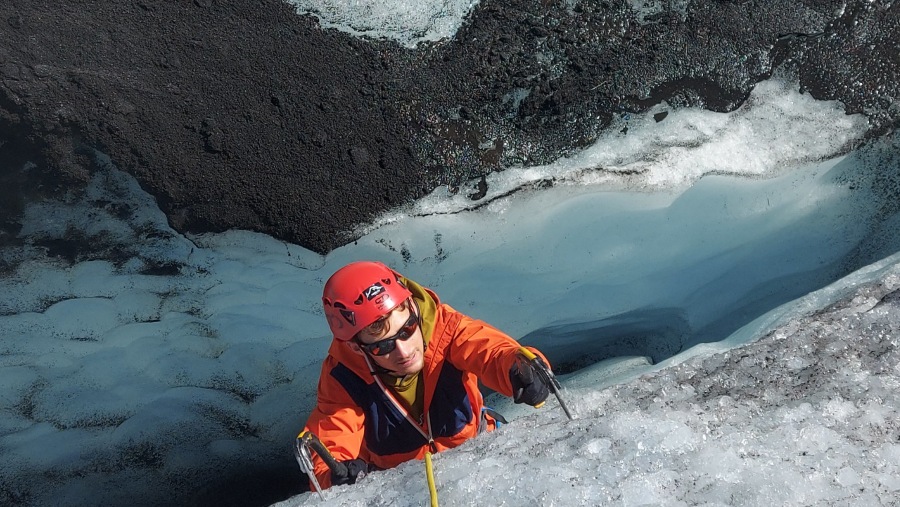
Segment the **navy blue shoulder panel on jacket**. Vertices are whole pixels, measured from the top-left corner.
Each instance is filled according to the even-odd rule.
[[[430,414],[433,433],[434,437],[446,437],[453,436],[462,431],[472,419],[473,414],[471,404],[463,382],[463,372],[448,362],[443,363],[433,398],[430,405]]]

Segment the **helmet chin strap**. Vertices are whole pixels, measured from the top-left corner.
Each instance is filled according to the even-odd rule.
[[[370,371],[373,375],[383,373],[390,374],[396,376],[396,371],[388,369],[384,367],[377,363],[374,359],[365,349],[361,349],[363,353]]]
[[[386,368],[377,363],[371,355],[363,349],[364,355],[365,358],[370,371],[373,375],[378,374],[388,374],[400,378],[405,378],[411,374],[399,374],[397,371]]]

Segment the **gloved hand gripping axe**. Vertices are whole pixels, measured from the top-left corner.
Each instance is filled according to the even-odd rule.
[[[309,477],[314,487],[320,498],[324,501],[325,497],[322,489],[315,475],[311,452],[315,451],[331,470],[333,476],[340,477],[346,477],[350,474],[347,465],[341,462],[337,461],[315,434],[308,431],[303,431],[297,437],[294,450],[295,456],[300,467]]]
[[[549,366],[535,354],[525,347],[520,347],[518,353],[530,364],[541,379],[551,390],[558,400],[569,421],[574,419],[567,407],[561,395],[560,390],[561,386]]]

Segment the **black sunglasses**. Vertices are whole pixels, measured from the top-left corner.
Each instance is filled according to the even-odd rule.
[[[370,354],[376,356],[383,356],[389,354],[395,350],[397,340],[405,341],[411,337],[418,327],[419,323],[418,316],[411,312],[410,316],[404,324],[395,335],[380,340],[371,344],[364,343],[357,339],[357,344],[364,350]]]

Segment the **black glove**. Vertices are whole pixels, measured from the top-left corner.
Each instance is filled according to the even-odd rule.
[[[361,459],[353,459],[340,462],[342,464],[346,466],[346,475],[339,474],[332,470],[331,477],[332,481],[332,485],[345,485],[354,484],[357,480],[368,472],[368,466],[366,462]]]
[[[515,403],[519,404],[524,403],[533,406],[538,406],[546,400],[550,393],[550,387],[546,384],[541,376],[535,370],[531,363],[523,360],[518,360],[510,370],[509,374],[513,390],[513,398]],[[538,357],[538,361],[544,362]]]

